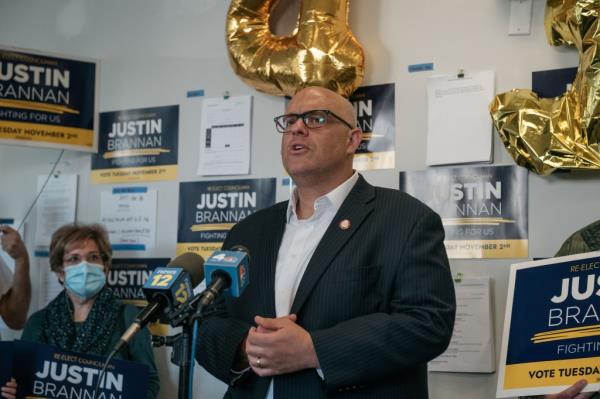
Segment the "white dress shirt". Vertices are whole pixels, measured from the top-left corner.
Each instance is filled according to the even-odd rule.
[[[296,213],[297,193],[295,189],[288,204],[287,217],[287,222],[278,254],[275,275],[275,294],[276,316],[281,317],[288,315],[304,272],[317,246],[343,202],[358,180],[358,173],[354,172],[352,176],[338,187],[326,194],[316,199],[314,206],[314,213],[309,219],[299,220]],[[273,382],[272,380],[265,399],[273,399]],[[324,377],[318,369],[319,374]]]

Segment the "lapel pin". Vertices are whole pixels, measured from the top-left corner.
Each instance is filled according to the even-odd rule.
[[[346,230],[350,229],[351,225],[351,224],[350,220],[346,219],[345,219],[341,221],[340,220],[339,227],[342,230]]]

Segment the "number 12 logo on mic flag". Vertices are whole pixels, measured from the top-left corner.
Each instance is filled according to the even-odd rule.
[[[148,298],[158,294],[168,295],[175,299],[176,302],[183,303],[192,296],[191,282],[189,277],[182,268],[172,267],[161,267],[155,269],[151,276],[150,275],[143,288],[146,296]]]

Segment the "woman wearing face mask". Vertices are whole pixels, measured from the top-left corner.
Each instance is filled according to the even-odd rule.
[[[82,353],[107,356],[139,311],[135,307],[120,303],[106,285],[106,276],[110,268],[112,252],[106,230],[100,225],[68,224],[60,228],[53,234],[50,247],[50,266],[65,289],[44,308],[33,314],[27,322],[21,338],[30,341],[54,345],[64,350],[70,350]],[[148,329],[143,329],[132,339],[127,347],[114,357],[143,363],[149,366],[150,372],[148,398],[156,398],[159,390],[159,380],[154,360]],[[14,380],[2,389],[2,394],[9,398],[15,384]]]

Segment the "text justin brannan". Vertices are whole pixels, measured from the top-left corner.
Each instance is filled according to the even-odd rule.
[[[100,384],[100,388],[104,389],[117,391],[119,394],[100,392],[97,397],[94,397],[94,390],[100,373],[99,369],[92,368],[49,361],[44,361],[43,370],[34,374],[39,380],[34,381],[32,394],[50,398],[81,399],[121,399],[123,390],[123,375],[107,371],[103,380]],[[62,383],[66,381],[68,385]],[[79,384],[81,386],[71,386]]]

